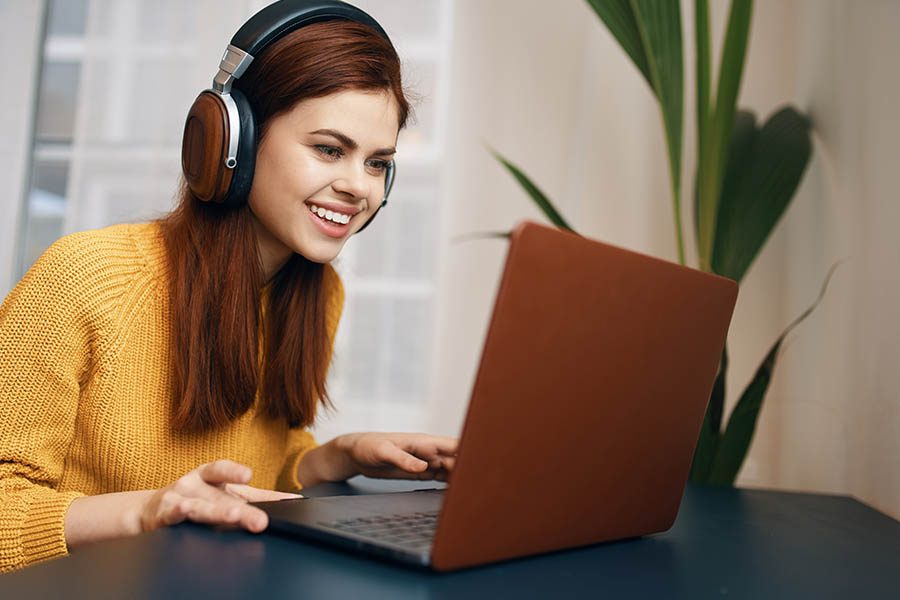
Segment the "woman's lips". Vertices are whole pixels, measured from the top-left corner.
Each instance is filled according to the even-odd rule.
[[[343,238],[350,232],[350,224],[341,224],[330,221],[322,217],[308,208],[306,211],[309,217],[320,231],[329,237],[338,239]]]

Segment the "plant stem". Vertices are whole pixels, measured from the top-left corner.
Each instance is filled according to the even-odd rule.
[[[683,235],[682,230],[681,207],[680,189],[677,185],[673,183],[673,204],[675,229],[677,244],[679,264],[686,265],[685,256]]]

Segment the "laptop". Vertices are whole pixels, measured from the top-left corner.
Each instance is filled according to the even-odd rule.
[[[254,503],[269,514],[271,529],[418,566],[445,571],[535,554],[656,533],[669,529],[676,517],[737,296],[736,282],[534,223],[524,222],[514,229],[459,444],[456,464],[446,489],[364,495],[310,498]]]

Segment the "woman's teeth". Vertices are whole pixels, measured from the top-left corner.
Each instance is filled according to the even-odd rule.
[[[347,224],[350,220],[350,215],[343,214],[331,211],[324,208],[313,205],[310,205],[310,211],[316,214],[321,218],[340,224]]]

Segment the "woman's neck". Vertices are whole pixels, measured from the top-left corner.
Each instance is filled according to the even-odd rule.
[[[262,268],[263,282],[269,282],[274,275],[287,263],[293,253],[291,249],[284,245],[281,241],[276,238],[259,222],[257,218],[253,214],[252,218],[257,241]]]

